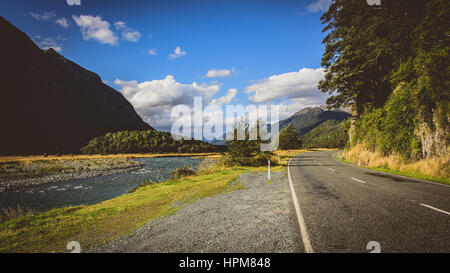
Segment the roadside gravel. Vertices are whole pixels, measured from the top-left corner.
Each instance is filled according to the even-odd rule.
[[[89,252],[215,252],[242,252],[257,253],[276,252],[280,253],[299,252],[303,251],[296,217],[290,194],[286,172],[280,173],[272,173],[269,184],[266,172],[242,174],[237,181],[244,185],[244,189],[239,190],[204,198],[179,209],[175,214],[162,217],[149,222],[129,236],[124,236],[99,247],[89,250]],[[177,206],[183,202],[177,202]]]

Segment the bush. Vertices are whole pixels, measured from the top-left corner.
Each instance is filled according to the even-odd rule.
[[[253,167],[264,166],[268,164],[268,160],[271,160],[271,165],[276,165],[277,160],[276,159],[273,153],[269,152],[259,152],[245,157],[235,157],[230,154],[225,154],[221,159],[221,164],[227,166],[231,167],[234,166],[251,166]]]
[[[357,122],[357,130],[356,137],[359,143],[364,143],[373,151],[379,150],[385,156],[393,154],[397,154],[402,156],[406,159],[417,159],[421,157],[421,149],[420,142],[414,132],[417,125],[417,110],[414,106],[413,100],[410,89],[400,84],[389,98],[384,107],[370,111],[366,111]]]

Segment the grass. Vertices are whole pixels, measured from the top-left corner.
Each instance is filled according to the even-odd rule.
[[[215,157],[219,156],[219,153],[158,153],[154,154],[140,153],[133,154],[114,154],[102,155],[98,154],[94,155],[47,155],[17,156],[0,156],[0,163],[11,162],[21,162],[23,161],[28,162],[40,160],[57,160],[80,159],[98,159],[121,158],[144,158],[167,157],[176,157],[180,156],[199,157]]]
[[[0,252],[66,252],[65,247],[69,241],[78,241],[84,249],[91,247],[116,238],[121,235],[129,234],[149,221],[162,216],[175,213],[180,207],[171,205],[181,201],[186,205],[200,198],[243,188],[240,183],[232,183],[238,178],[240,174],[251,171],[266,171],[268,167],[241,167],[223,168],[205,171],[196,176],[192,176],[137,188],[135,192],[130,193],[93,205],[85,205],[53,209],[42,213],[20,215],[0,224]],[[285,171],[283,166],[272,167],[272,171]]]
[[[359,144],[343,152],[341,160],[348,163],[357,164],[363,167],[389,173],[436,182],[450,185],[450,157],[448,156],[437,158],[424,159],[415,161],[406,161],[401,157],[397,155],[384,156],[378,152],[373,152],[369,150],[362,144]]]

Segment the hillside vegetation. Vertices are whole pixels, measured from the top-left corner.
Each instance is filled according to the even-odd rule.
[[[213,152],[219,151],[221,148],[202,141],[194,140],[174,140],[170,133],[153,130],[149,130],[145,131],[124,131],[113,133],[108,133],[102,136],[93,139],[84,147],[80,150],[86,154],[106,154],[129,153],[190,153]]]
[[[347,144],[348,140],[348,122],[342,122],[334,120],[328,120],[315,128],[303,136],[301,139],[302,146],[305,148],[343,148]]]
[[[287,126],[291,125],[293,129],[297,132],[299,136],[303,136],[324,122],[328,120],[332,120],[343,121],[348,119],[350,115],[347,112],[339,110],[328,110],[323,106],[321,107],[311,107],[305,108],[297,112],[293,115],[288,118],[283,120],[279,122],[280,131]]]
[[[322,65],[327,71],[324,79],[319,84],[319,89],[332,95],[326,103],[333,108],[352,104],[353,112],[349,133],[351,148],[361,145],[359,151],[370,152],[386,159],[393,156],[401,159],[401,164],[410,164],[415,161],[430,158],[448,159],[449,130],[450,86],[448,76],[450,72],[449,60],[450,34],[448,21],[450,8],[450,2],[445,0],[383,1],[381,9],[367,5],[365,1],[347,0],[335,0],[322,18],[327,35],[323,41],[326,49],[322,59]],[[448,162],[434,167],[439,174]]]

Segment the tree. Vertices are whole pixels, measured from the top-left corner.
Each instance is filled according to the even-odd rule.
[[[278,149],[280,150],[284,150],[300,148],[301,146],[301,141],[298,133],[295,129],[291,123],[283,128],[280,132],[279,135],[279,145]]]
[[[410,34],[421,20],[428,0],[415,0],[383,1],[381,9],[375,9],[364,1],[356,0],[335,0],[327,12],[320,18],[325,26],[322,32],[328,32],[323,41],[325,49],[322,59],[322,65],[326,70],[325,79],[319,83],[319,89],[332,95],[326,102],[331,107],[338,107],[353,104],[359,115],[366,108],[373,109],[382,106],[386,101],[394,88],[391,85],[391,76],[396,66],[408,59],[412,51],[411,46],[412,38]]]
[[[226,165],[230,165],[257,166],[266,165],[268,160],[274,155],[270,152],[264,152],[260,150],[261,138],[261,133],[264,134],[261,130],[262,123],[258,120],[252,127],[242,121],[233,129],[231,137],[232,139],[226,141],[227,151],[223,159],[223,163]]]

